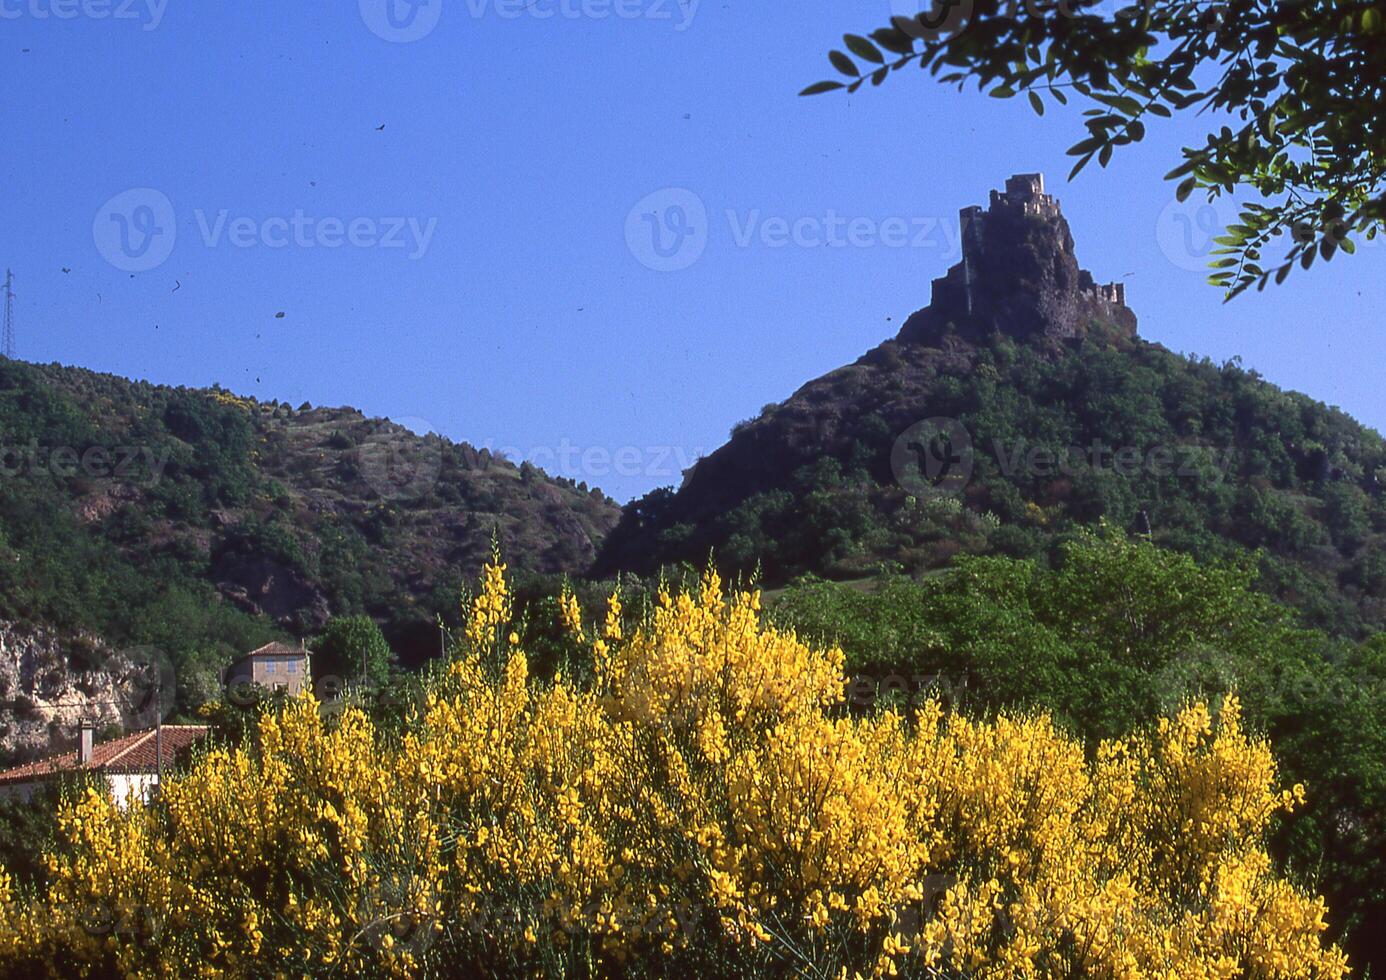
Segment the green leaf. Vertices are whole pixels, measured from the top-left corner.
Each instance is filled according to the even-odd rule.
[[[1179,184],[1176,190],[1176,200],[1182,203],[1188,198],[1197,184],[1196,178],[1191,176],[1187,178]]]
[[[867,39],[858,35],[848,34],[844,36],[844,42],[850,52],[868,61],[878,64],[884,64],[884,57],[874,44]]]
[[[1031,105],[1037,115],[1043,116],[1045,111],[1043,102],[1039,95],[1033,91],[1029,91],[1028,96]]]
[[[1109,96],[1099,93],[1094,95],[1095,99],[1115,109],[1126,116],[1134,116],[1140,114],[1141,106],[1139,102],[1128,96]]]
[[[1085,154],[1090,154],[1103,144],[1104,140],[1101,136],[1093,136],[1074,145],[1067,150],[1066,154],[1072,156],[1077,156]]]
[[[856,77],[860,75],[860,71],[852,60],[845,54],[837,50],[834,50],[829,53],[829,59],[834,68],[845,75]]]
[[[1016,92],[1008,86],[1004,85],[1000,85],[993,89],[988,94],[994,98],[1010,98],[1015,96]]]
[[[913,40],[905,33],[895,28],[882,28],[875,31],[870,35],[872,40],[881,47],[898,55],[908,55],[914,52]]]
[[[1201,158],[1195,157],[1187,159],[1164,176],[1164,180],[1170,180],[1188,173],[1201,163]]]
[[[799,93],[800,96],[808,96],[815,95],[844,88],[845,84],[835,81],[823,81],[809,86]]]

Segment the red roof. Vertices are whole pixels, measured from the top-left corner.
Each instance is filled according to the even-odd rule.
[[[0,785],[33,781],[66,772],[87,771],[123,774],[155,773],[158,769],[156,731],[151,729],[93,746],[92,761],[85,766],[79,764],[77,749],[45,759],[29,763],[0,772]],[[208,735],[209,729],[205,726],[166,725],[162,729],[162,755],[166,766]]]

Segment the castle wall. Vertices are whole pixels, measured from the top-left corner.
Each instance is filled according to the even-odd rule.
[[[951,323],[975,332],[998,330],[1022,337],[1040,333],[1055,339],[1079,336],[1092,321],[1104,321],[1135,337],[1136,319],[1126,306],[1123,283],[1097,283],[1091,273],[1078,266],[1068,230],[1056,198],[1044,193],[1043,177],[1038,174],[1017,174],[1006,180],[1004,190],[991,190],[989,207],[971,206],[959,210],[961,260],[932,282],[932,295],[927,317],[901,329],[902,340],[929,335],[925,326]]]

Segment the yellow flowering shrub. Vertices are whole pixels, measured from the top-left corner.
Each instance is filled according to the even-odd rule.
[[[590,652],[594,679],[535,681],[515,630],[504,565],[494,562],[469,603],[464,644],[430,680],[401,733],[385,735],[357,708],[329,712],[307,695],[264,717],[246,744],[211,748],[150,807],[123,811],[94,792],[66,804],[46,890],[20,893],[0,870],[0,973],[90,976],[853,976],[1187,978],[1340,978],[1348,973],[1343,954],[1324,942],[1324,905],[1278,876],[1264,846],[1270,823],[1304,792],[1281,790],[1268,744],[1244,732],[1235,698],[1213,711],[1198,703],[1126,740],[1085,748],[1042,716],[971,720],[931,702],[915,712],[854,717],[845,710],[842,653],[819,650],[764,624],[756,593],[729,594],[711,572],[692,593],[663,594],[638,629],[624,629],[619,594],[591,627],[567,590],[558,611],[568,636]]]

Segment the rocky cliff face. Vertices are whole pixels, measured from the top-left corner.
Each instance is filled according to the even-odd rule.
[[[974,206],[962,210],[960,218],[963,259],[933,284],[931,304],[907,319],[898,337],[903,342],[934,344],[951,329],[970,339],[981,340],[996,332],[1018,339],[1063,343],[1098,331],[1116,340],[1135,340],[1136,316],[1125,304],[1125,288],[1121,283],[1099,284],[1077,262],[1072,235],[1055,198],[1044,193],[1042,174],[1020,174],[1008,179],[1005,191],[992,191],[989,209]]]
[[[64,640],[47,630],[0,621],[0,761],[25,761],[75,742],[81,720],[92,720],[99,730],[108,726],[136,728],[153,724],[162,701],[158,683],[168,672],[166,666],[139,651],[115,651],[89,635]]]

